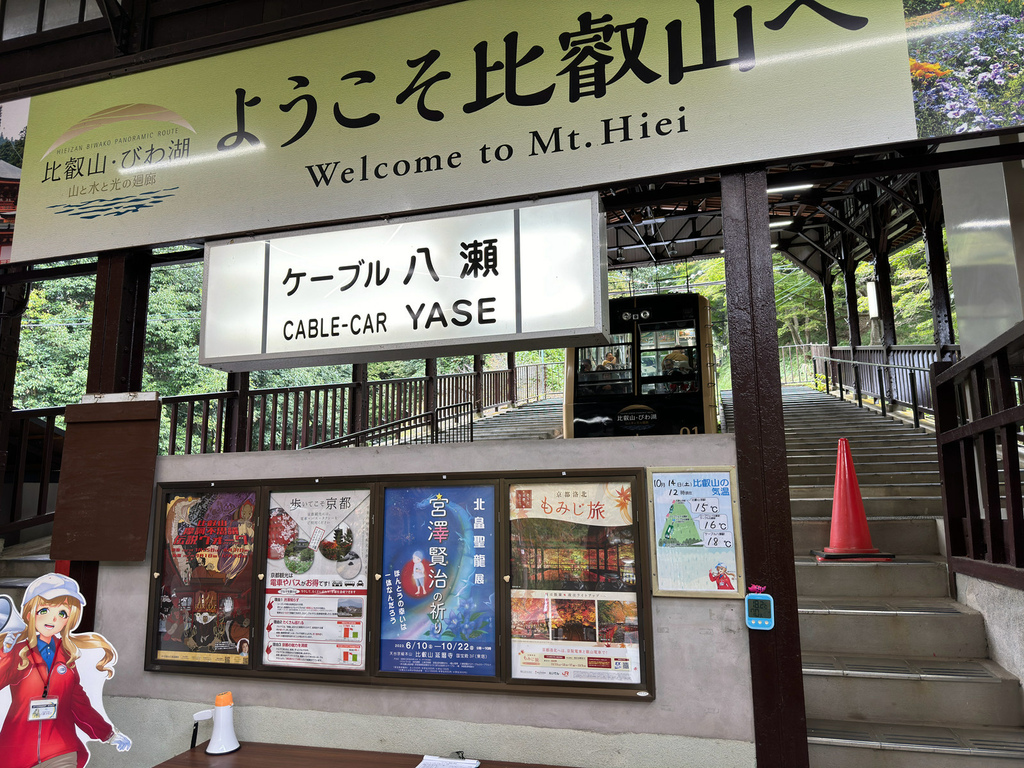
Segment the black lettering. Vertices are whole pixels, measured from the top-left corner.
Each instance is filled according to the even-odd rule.
[[[538,131],[531,131],[531,157],[536,156],[539,148],[541,154],[547,154],[551,146],[554,145],[553,153],[562,152],[561,141],[561,127],[555,127],[552,131],[546,143]]]
[[[430,312],[430,314],[425,323],[424,328],[428,330],[432,323],[436,322],[440,322],[443,327],[447,328],[448,322],[442,310],[439,302],[434,302]]]
[[[447,159],[447,163],[448,167],[453,169],[461,166],[461,162],[455,162],[461,160],[461,152],[451,152]]]
[[[425,304],[421,304],[418,310],[414,314],[412,307],[408,305],[406,305],[407,310],[409,314],[413,321],[413,330],[418,330],[418,320],[420,315],[425,307]]]
[[[345,168],[341,174],[341,179],[343,183],[350,183],[352,180],[351,176],[355,173],[355,169],[351,168]]]
[[[320,187],[321,183],[325,186],[329,186],[334,173],[340,162],[336,161],[327,165],[328,163],[305,166],[310,175],[315,187]]]
[[[409,162],[405,160],[399,160],[393,164],[392,171],[395,175],[400,177],[408,174],[411,168],[411,166]],[[400,170],[400,168],[404,168],[404,170]]]
[[[478,303],[478,324],[492,324],[497,322],[496,318],[486,316],[494,313],[495,309],[493,303],[497,300],[493,297],[489,297],[485,298],[481,298]],[[485,303],[488,303],[492,306],[485,306]]]
[[[601,144],[605,145],[616,142],[611,135],[616,132],[621,132],[622,136],[618,141],[623,142],[630,141],[629,130],[629,121],[631,116],[623,116],[618,118],[621,122],[621,127],[612,128],[613,119],[606,119],[602,120],[604,127],[604,140]]]
[[[472,322],[472,313],[466,310],[465,307],[470,307],[472,302],[466,299],[459,299],[453,303],[453,317],[451,320],[452,324],[459,327],[463,327]]]
[[[383,312],[377,312],[377,328],[376,330],[378,333],[383,332],[387,333],[386,325],[387,315]]]
[[[289,334],[289,330],[290,326],[294,326],[294,321],[289,320],[284,323],[283,330],[283,335],[286,340],[292,340],[293,336]]]
[[[428,172],[442,169],[442,160],[440,155],[417,157],[416,160],[416,169],[415,173]]]
[[[668,118],[665,118],[658,121],[655,125],[655,130],[658,135],[663,136],[669,135],[672,131],[667,127],[672,124],[672,119]]]

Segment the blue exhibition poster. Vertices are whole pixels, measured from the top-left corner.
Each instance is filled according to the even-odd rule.
[[[426,487],[390,487],[385,490],[382,602],[381,609],[380,670],[393,672],[447,675],[494,676],[496,672],[495,599],[495,491],[493,486],[452,486]]]

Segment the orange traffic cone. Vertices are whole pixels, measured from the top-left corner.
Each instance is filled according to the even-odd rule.
[[[820,563],[829,560],[842,560],[867,562],[890,561],[894,556],[880,551],[872,546],[865,510],[854,467],[848,439],[839,438],[830,537],[830,545],[822,551],[811,551]]]

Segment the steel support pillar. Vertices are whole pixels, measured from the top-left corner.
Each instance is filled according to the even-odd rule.
[[[757,765],[808,768],[808,759],[791,517],[778,353],[777,329],[765,171],[723,174],[721,182],[730,353],[732,361],[739,501],[744,547],[744,560],[748,583],[764,586],[775,599],[776,623],[774,631],[748,631]]]
[[[852,258],[851,251],[847,246],[845,236],[842,240],[843,259],[842,266],[846,298],[847,320],[852,351],[862,345],[860,326],[860,319],[857,302],[856,275],[855,277],[856,265]]]

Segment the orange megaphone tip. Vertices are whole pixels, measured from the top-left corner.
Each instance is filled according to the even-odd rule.
[[[231,692],[227,691],[217,695],[215,699],[215,706],[221,707],[224,706],[233,706],[233,697]]]

